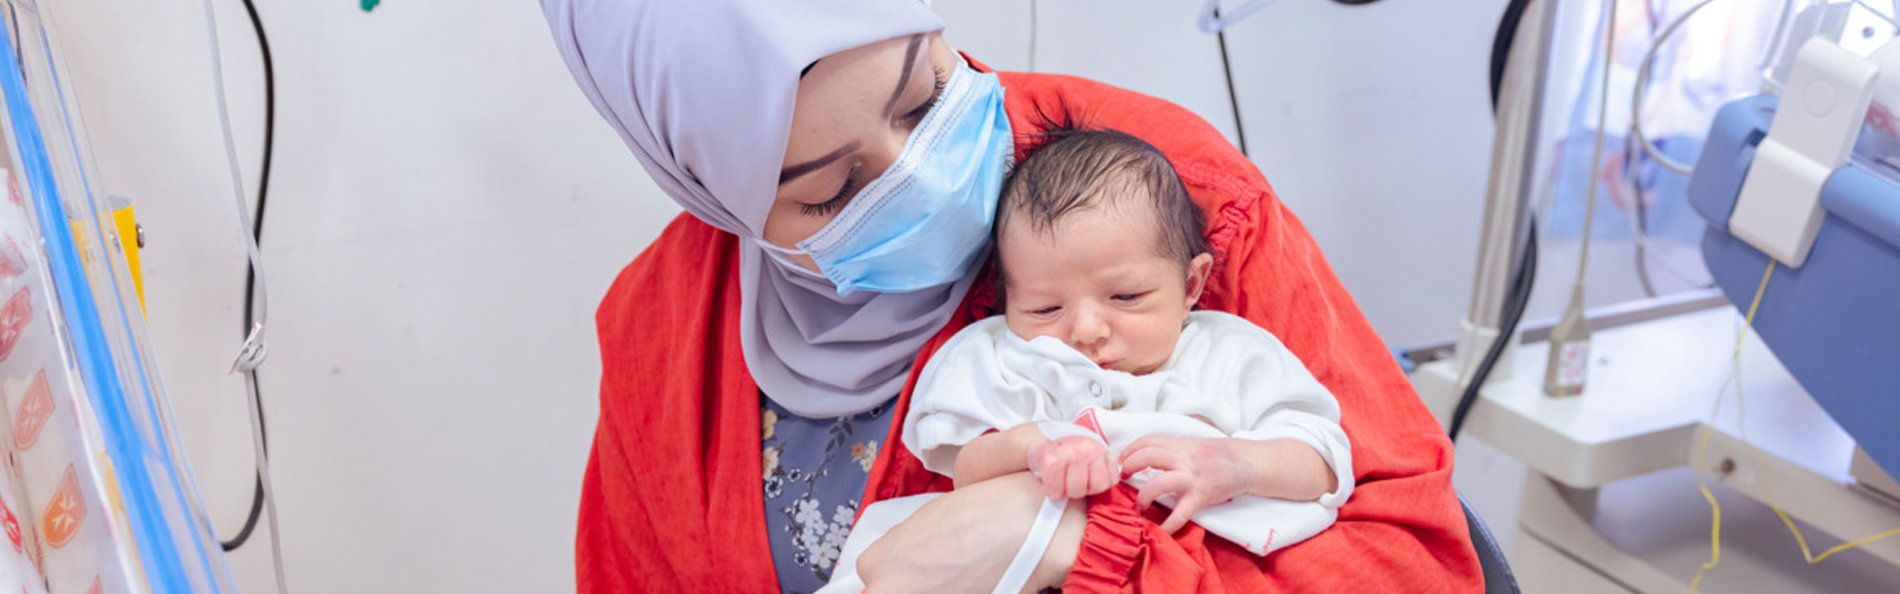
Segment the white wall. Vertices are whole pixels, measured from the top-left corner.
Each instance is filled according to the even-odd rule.
[[[594,417],[598,366],[590,313],[612,276],[677,210],[664,200],[569,82],[532,1],[432,3],[392,0],[365,15],[354,0],[258,0],[276,49],[280,123],[265,250],[271,268],[272,358],[262,370],[291,587],[298,592],[550,592],[570,590],[573,511]],[[1401,345],[1450,335],[1468,295],[1490,135],[1484,76],[1491,31],[1502,2],[1383,2],[1354,9],[1323,0],[1283,0],[1232,31],[1230,42],[1253,156],[1314,233],[1362,306],[1388,340]],[[239,340],[242,263],[211,107],[201,16],[194,1],[50,1],[107,191],[135,198],[152,239],[145,256],[152,329],[192,461],[220,532],[233,532],[249,502],[249,443],[240,383],[223,373]],[[1089,76],[1173,100],[1234,131],[1214,39],[1193,29],[1196,2],[1152,0],[1039,0],[1037,69]],[[1018,0],[940,0],[953,44],[1003,69],[1028,67],[1028,5]],[[247,178],[255,184],[261,113],[256,53],[238,0],[218,0],[231,101]],[[233,557],[245,591],[268,592],[269,563],[255,544]]]
[[[1334,268],[1383,337],[1396,347],[1450,337],[1469,297],[1492,133],[1486,77],[1491,40],[1504,0],[1448,2],[1393,1],[1355,7],[1324,0],[1281,0],[1228,30],[1228,46],[1252,158],[1317,239]],[[1232,138],[1235,130],[1215,37],[1195,28],[1200,2],[1143,0],[1038,0],[1036,69],[1086,76],[1168,99],[1192,109]],[[942,0],[936,5],[948,23],[950,42],[999,68],[1028,68],[1029,8],[1019,0]]]
[[[592,309],[614,275],[674,212],[569,81],[533,2],[428,3],[393,1],[366,15],[351,1],[259,1],[273,38],[279,87],[277,152],[265,248],[271,276],[271,360],[261,369],[290,584],[296,592],[550,592],[571,590],[574,507],[594,421],[598,359],[591,326]],[[151,238],[145,257],[152,331],[199,483],[221,534],[235,533],[250,500],[250,441],[240,383],[224,373],[239,341],[243,267],[210,94],[202,16],[195,1],[129,3],[100,0],[48,1],[88,126],[106,191],[133,197]],[[230,93],[247,179],[255,183],[262,109],[256,50],[238,1],[218,0]],[[269,592],[269,563],[261,537],[232,560],[245,591]]]

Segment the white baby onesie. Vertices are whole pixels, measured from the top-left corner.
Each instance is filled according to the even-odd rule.
[[[1261,556],[1307,539],[1330,526],[1354,487],[1349,443],[1338,423],[1340,409],[1332,396],[1275,336],[1243,318],[1220,312],[1193,311],[1168,361],[1157,370],[1142,376],[1100,368],[1084,355],[1051,336],[1024,341],[1008,329],[1001,315],[980,321],[957,333],[933,356],[919,378],[902,431],[902,441],[931,471],[951,476],[958,449],[991,430],[1003,431],[1030,421],[1093,424],[1114,460],[1138,438],[1150,435],[1208,438],[1295,439],[1315,449],[1338,477],[1335,488],[1315,501],[1290,501],[1245,495],[1200,509],[1191,519],[1209,532]],[[863,586],[855,577],[855,558],[873,541],[938,493],[877,502],[863,510],[826,591],[852,591]],[[1127,481],[1137,486],[1150,477],[1139,475]],[[1172,497],[1162,497],[1160,503],[1173,505]]]
[[[935,355],[921,374],[904,425],[902,440],[931,471],[950,476],[959,447],[991,430],[1006,430],[1026,422],[1075,420],[1093,408],[1112,458],[1143,435],[1259,439],[1291,438],[1311,446],[1331,466],[1338,479],[1336,489],[1313,502],[1297,502],[1246,496],[1201,510],[1193,519],[1205,529],[1261,555],[1311,537],[1330,525],[1354,486],[1349,443],[1340,426],[1338,403],[1274,335],[1242,318],[1217,311],[1192,312],[1171,356],[1157,371],[1141,376],[1098,368],[1089,358],[1050,336],[1024,341],[1009,330],[1000,316],[980,321],[959,332]]]

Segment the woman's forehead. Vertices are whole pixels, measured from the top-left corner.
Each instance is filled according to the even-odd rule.
[[[928,33],[893,38],[832,54],[816,61],[799,81],[785,164],[791,165],[817,158],[836,149],[869,125],[882,121],[889,105],[917,78],[927,78],[928,64],[938,33]]]

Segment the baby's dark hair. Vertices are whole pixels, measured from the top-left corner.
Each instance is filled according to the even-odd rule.
[[[998,239],[1004,226],[1017,217],[1025,217],[1037,233],[1047,233],[1066,216],[1078,210],[1114,205],[1131,208],[1151,207],[1156,222],[1161,256],[1179,261],[1184,268],[1199,254],[1212,252],[1204,236],[1205,223],[1199,207],[1194,204],[1167,157],[1151,144],[1118,130],[1059,127],[1041,133],[1041,144],[1012,170],[1005,182],[994,225]],[[1145,203],[1133,201],[1144,194]]]

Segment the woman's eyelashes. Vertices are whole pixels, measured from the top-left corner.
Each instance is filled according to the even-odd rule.
[[[900,121],[908,128],[913,128],[919,125],[932,108],[941,100],[943,92],[947,84],[948,74],[942,68],[933,66],[934,79],[934,85],[930,94],[927,99],[911,110],[900,117]]]
[[[822,217],[831,215],[844,206],[857,190],[857,179],[863,162],[854,162],[847,172],[844,182],[839,189],[831,198],[817,204],[805,203],[800,204],[801,215],[814,217]]]
[[[852,165],[839,189],[828,199],[819,203],[800,203],[801,214],[812,217],[828,217],[848,203],[852,196],[861,189],[861,161]],[[933,67],[935,73],[933,91],[920,105],[908,112],[899,116],[899,122],[907,129],[914,129],[940,100],[947,83],[948,73],[942,69]]]

